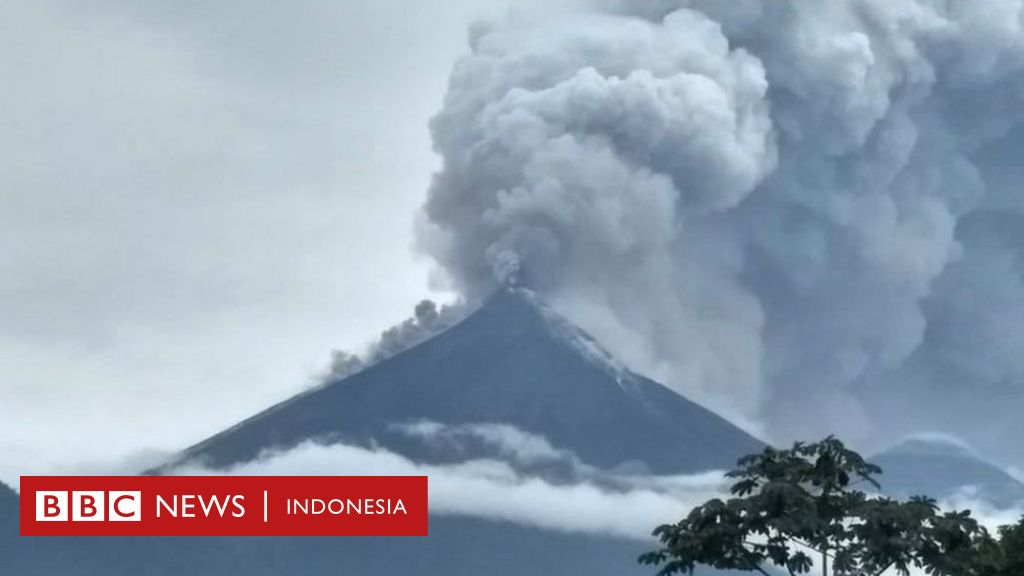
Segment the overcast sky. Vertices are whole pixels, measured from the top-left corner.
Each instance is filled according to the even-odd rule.
[[[423,297],[446,298],[430,289],[426,261],[412,249],[412,223],[438,159],[431,151],[427,122],[440,105],[452,61],[465,50],[468,25],[478,17],[502,11],[505,0],[460,0],[428,3],[387,0],[172,2],[45,2],[0,1],[0,310],[0,479],[94,461],[115,461],[139,451],[178,449],[307,386],[326,365],[331,348],[355,348],[401,318]]]

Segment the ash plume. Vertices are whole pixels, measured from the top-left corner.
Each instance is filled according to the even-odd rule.
[[[606,0],[538,14],[523,12],[473,28],[468,53],[454,66],[445,103],[431,125],[435,146],[444,161],[433,182],[418,227],[419,242],[454,289],[473,300],[514,277],[585,327],[628,364],[733,417],[759,423],[776,441],[833,432],[874,444],[912,432],[955,409],[971,415],[949,426],[987,451],[1024,459],[998,439],[1015,425],[1006,421],[1024,405],[1022,347],[1024,200],[1019,150],[1024,149],[1024,3],[1020,0],[837,0],[833,2],[680,0],[646,3]],[[997,390],[1020,401],[1013,412],[970,393],[977,389]],[[957,407],[936,405],[957,397]],[[883,419],[886,409],[903,417]]]
[[[453,326],[464,318],[473,309],[468,303],[460,301],[439,306],[431,300],[427,299],[421,301],[415,306],[413,316],[398,324],[383,331],[377,339],[368,345],[364,352],[358,353],[342,350],[333,350],[332,356],[326,379],[335,380],[343,378],[413,347],[435,335]]]

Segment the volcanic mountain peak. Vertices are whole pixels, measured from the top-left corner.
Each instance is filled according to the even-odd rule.
[[[971,446],[955,437],[939,434],[917,434],[908,437],[887,449],[882,453],[889,454],[924,455],[945,456],[951,457],[958,456],[976,458],[977,454]]]
[[[870,459],[884,470],[880,478],[883,490],[890,495],[901,496],[924,494],[937,498],[953,497],[962,494],[973,494],[980,500],[1003,509],[1024,502],[1024,485],[1003,469],[979,456],[971,447],[956,439],[930,435],[909,438]]]
[[[553,340],[568,346],[593,366],[602,370],[614,377],[619,384],[624,385],[635,381],[635,376],[607,351],[589,334],[549,307],[541,297],[531,290],[521,287],[505,287],[496,292],[481,309],[508,316],[506,322],[534,321],[539,318],[542,327]]]
[[[508,425],[547,439],[553,446],[573,452],[588,464],[604,468],[641,465],[657,473],[684,473],[732,467],[738,457],[760,449],[764,445],[729,422],[663,386],[623,368],[589,336],[550,309],[535,294],[521,288],[502,289],[460,323],[430,339],[343,379],[332,381],[271,408],[187,450],[185,457],[200,457],[217,467],[252,459],[268,448],[287,448],[310,438],[379,445],[418,460],[436,457],[396,432],[405,424],[426,420],[452,426],[487,423]]]

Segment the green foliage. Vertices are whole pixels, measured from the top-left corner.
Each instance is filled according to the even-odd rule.
[[[879,488],[875,476],[882,471],[832,436],[813,444],[797,443],[789,450],[765,449],[762,453],[745,457],[728,477],[734,479],[729,500],[714,499],[698,507],[678,523],[659,526],[654,532],[663,546],[640,557],[640,563],[659,566],[659,575],[692,573],[697,565],[767,574],[771,565],[792,575],[808,573],[817,561],[823,574],[873,576],[893,569],[904,575],[916,566],[935,576],[979,576],[980,547],[991,538],[967,512],[941,513],[933,500],[921,497],[903,501],[871,496],[856,488],[861,485]],[[983,576],[1004,576],[995,572]]]
[[[1002,551],[1002,559],[1003,576],[1013,575],[1018,576],[1024,575],[1024,518],[1015,525],[1002,527],[999,532],[1000,536],[1000,547]]]
[[[977,567],[974,573],[978,576],[1019,576],[1024,575],[1024,518],[1016,524],[1011,526],[1004,526],[999,529],[999,539],[988,538],[978,546],[980,555]]]

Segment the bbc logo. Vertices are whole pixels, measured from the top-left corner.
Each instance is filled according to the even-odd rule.
[[[35,519],[39,522],[92,522],[119,521],[136,522],[141,521],[141,491],[36,491]]]

